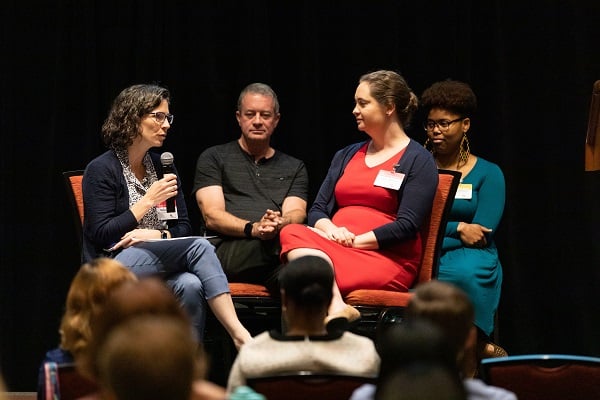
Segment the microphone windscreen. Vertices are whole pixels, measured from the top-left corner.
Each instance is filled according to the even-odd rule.
[[[172,153],[168,152],[163,152],[160,157],[161,163],[163,165],[172,165],[174,161],[174,158]]]

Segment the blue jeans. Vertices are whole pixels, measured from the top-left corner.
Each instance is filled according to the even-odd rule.
[[[199,238],[183,238],[185,239],[143,242],[125,249],[115,256],[115,259],[127,266],[137,277],[152,276],[159,276],[163,278],[181,302],[189,314],[193,324],[198,332],[198,339],[202,341],[206,317],[206,300],[229,292],[229,285],[213,247],[207,240]]]

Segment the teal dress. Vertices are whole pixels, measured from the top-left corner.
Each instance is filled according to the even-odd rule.
[[[495,164],[478,157],[476,163],[470,172],[461,180],[461,184],[472,185],[471,198],[455,198],[451,210],[442,247],[442,253],[439,264],[438,280],[452,283],[463,289],[469,296],[474,305],[475,311],[475,325],[487,335],[491,335],[494,328],[494,317],[499,304],[503,273],[496,246],[493,238],[502,217],[505,201],[505,183],[502,170]],[[493,230],[487,237],[487,247],[483,248],[466,247],[461,241],[456,229],[460,221],[467,223],[477,223]]]

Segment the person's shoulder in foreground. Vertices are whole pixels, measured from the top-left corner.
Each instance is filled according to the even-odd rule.
[[[372,400],[375,398],[376,386],[377,385],[368,383],[369,384],[364,384],[355,389],[351,396],[348,400]]]
[[[347,331],[337,331],[320,336],[295,336],[285,335],[277,331],[273,330],[263,332],[254,337],[249,343],[241,348],[238,357],[242,360],[254,360],[267,357],[273,359],[273,354],[269,355],[273,348],[285,346],[299,342],[310,341],[314,345],[321,343],[331,343],[336,346],[335,351],[342,355],[353,356],[355,359],[362,358],[364,362],[370,365],[360,365],[367,370],[377,369],[379,365],[379,359],[373,341],[367,337]],[[350,370],[357,366],[349,366]],[[290,355],[283,355],[284,358]]]

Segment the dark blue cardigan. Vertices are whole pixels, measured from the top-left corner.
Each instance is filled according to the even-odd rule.
[[[380,248],[384,248],[405,240],[414,238],[424,220],[430,213],[438,182],[438,174],[436,165],[432,155],[418,143],[411,139],[400,161],[395,170],[406,175],[398,192],[399,204],[396,220],[373,230]],[[338,208],[334,194],[335,185],[343,173],[346,166],[352,157],[367,141],[350,145],[338,151],[334,156],[327,174],[308,214],[308,224],[312,227],[320,218],[331,218]]]
[[[122,167],[114,151],[110,150],[97,157],[88,164],[83,175],[82,187],[84,202],[84,212],[82,262],[87,262],[94,258],[107,254],[101,250],[110,246],[119,241],[124,234],[138,227],[138,222],[129,208],[129,194]],[[192,232],[180,179],[178,178],[178,192],[176,200],[178,215],[179,219],[168,221],[168,229],[172,237],[188,236]],[[159,178],[162,178],[162,167],[160,161],[160,155],[150,152],[151,158]]]

